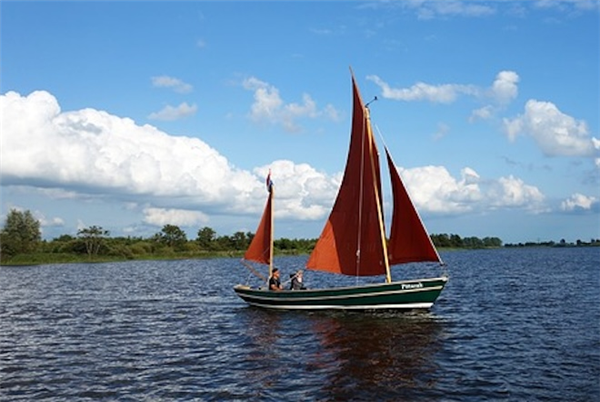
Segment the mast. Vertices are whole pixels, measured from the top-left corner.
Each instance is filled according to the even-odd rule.
[[[384,220],[381,201],[381,195],[378,186],[376,185],[377,181],[376,173],[378,168],[375,165],[374,159],[379,157],[376,149],[374,149],[374,141],[370,117],[370,111],[368,106],[364,106],[365,119],[367,132],[367,137],[369,140],[369,153],[371,166],[371,170],[373,177],[373,189],[376,199],[377,214],[378,218],[380,233],[383,255],[383,259],[387,283],[391,283],[391,273],[388,254]]]
[[[274,226],[273,205],[274,191],[274,187],[272,183],[267,183],[268,188],[269,192],[269,198],[270,202],[268,204],[270,207],[270,224],[269,245],[269,279],[272,275],[273,267],[273,260]],[[270,173],[268,179],[270,182]]]

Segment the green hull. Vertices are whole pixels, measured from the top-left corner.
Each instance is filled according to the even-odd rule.
[[[429,309],[438,297],[449,278],[444,277],[413,280],[371,285],[322,289],[272,291],[264,289],[255,289],[242,285],[234,286],[234,292],[250,305],[266,308],[290,310],[330,310],[334,309],[351,310],[396,309]]]

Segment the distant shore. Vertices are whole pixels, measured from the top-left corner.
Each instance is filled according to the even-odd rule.
[[[231,251],[211,251],[193,252],[187,251],[164,253],[148,254],[144,254],[132,256],[97,256],[90,258],[86,255],[81,254],[63,253],[40,253],[22,254],[14,256],[8,260],[0,262],[0,266],[27,266],[74,263],[83,264],[90,264],[114,262],[137,261],[168,260],[197,259],[232,258],[242,258],[245,251],[233,250]],[[598,247],[600,244],[595,243],[575,244],[568,243],[564,244],[557,243],[553,244],[527,243],[520,243],[518,244],[509,244],[499,247],[477,248],[489,250],[509,248],[561,248],[584,247]],[[284,252],[276,252],[275,257],[298,255],[308,255],[308,252],[297,252],[288,250]],[[470,248],[441,247],[437,249],[443,252],[465,250],[474,250]]]

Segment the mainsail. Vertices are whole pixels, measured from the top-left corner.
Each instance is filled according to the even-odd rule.
[[[382,202],[379,157],[372,130],[368,109],[363,103],[353,75],[353,119],[347,163],[341,185],[330,215],[307,263],[306,268],[354,276],[387,275],[387,281],[391,282],[389,264],[428,261],[441,261],[405,188],[386,147],[386,152],[392,184],[393,212],[390,240],[386,241]]]
[[[380,171],[378,153],[369,119],[368,109],[364,105],[353,76],[353,117],[349,151],[343,179],[331,213],[307,263],[307,268],[348,275],[363,276],[386,274],[386,263],[387,255],[382,210]]]

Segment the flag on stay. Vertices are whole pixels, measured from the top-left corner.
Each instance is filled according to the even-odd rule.
[[[272,189],[273,183],[271,179],[271,172],[270,169],[266,179],[266,186],[269,193],[273,190]]]

